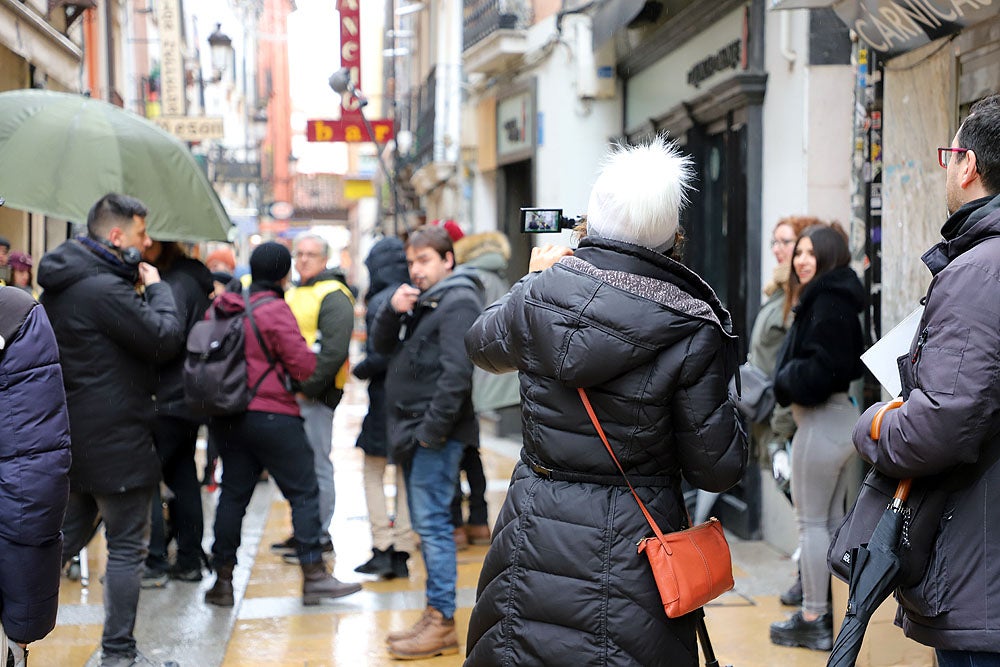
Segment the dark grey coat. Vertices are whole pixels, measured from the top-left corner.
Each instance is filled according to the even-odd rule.
[[[479,430],[471,399],[472,365],[462,345],[463,337],[482,309],[481,287],[475,276],[459,269],[422,293],[411,313],[398,314],[393,310],[390,297],[375,315],[370,335],[375,352],[391,356],[386,373],[386,395],[389,454],[393,461],[401,463],[410,458],[419,441],[437,450],[452,439],[478,448]]]
[[[493,372],[520,371],[524,447],[494,531],[494,538],[482,570],[467,642],[467,665],[587,665],[696,666],[694,618],[667,619],[647,561],[637,553],[636,541],[652,533],[591,423],[576,390],[585,387],[613,447],[661,530],[672,531],[682,527],[681,474],[699,488],[721,492],[740,480],[746,461],[746,442],[726,387],[736,368],[736,347],[729,316],[708,286],[678,262],[639,247],[606,240],[584,239],[575,256],[521,280],[506,297],[486,310],[466,335],[466,346],[476,365]],[[560,471],[593,476],[593,481],[556,481],[536,475],[523,459]]]
[[[900,360],[903,385],[910,391],[902,408],[886,413],[878,443],[869,438],[871,419],[881,403],[871,407],[860,419],[854,433],[854,443],[861,455],[883,472],[897,478],[925,476],[952,470],[959,464],[970,464],[966,484],[948,498],[925,576],[915,587],[898,591],[899,609],[896,620],[908,637],[939,649],[1000,652],[1000,474],[1000,464],[995,462],[986,469],[974,463],[986,457],[996,461],[996,450],[1000,445],[1000,215],[1000,196],[970,203],[955,213],[942,230],[945,240],[926,253],[923,259],[934,275],[927,292],[925,313],[908,355]]]

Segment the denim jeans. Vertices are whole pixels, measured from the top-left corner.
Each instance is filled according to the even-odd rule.
[[[291,507],[293,534],[298,544],[298,556],[301,563],[308,564],[322,561],[321,534],[318,504],[318,489],[312,452],[307,442],[301,418],[282,414],[251,411],[236,417],[213,420],[211,427],[216,436],[223,467],[221,490],[216,513],[212,551],[214,564],[236,565],[243,518],[261,473],[266,468]]]
[[[938,667],[1000,667],[1000,653],[993,653],[966,651],[948,650],[936,649]]]
[[[307,398],[298,400],[304,424],[305,433],[313,454],[319,491],[319,511],[322,531],[328,531],[333,517],[335,502],[334,469],[331,457],[334,411],[323,402]]]
[[[412,525],[421,539],[421,550],[427,573],[427,604],[441,612],[448,619],[453,618],[456,604],[457,560],[450,511],[450,506],[455,490],[455,482],[465,445],[457,440],[448,440],[440,450],[417,446],[412,459],[403,466],[406,477],[407,495]]]
[[[139,597],[142,568],[147,553],[150,525],[150,507],[154,486],[129,490],[118,494],[90,494],[71,492],[63,527],[64,535],[63,563],[67,562],[88,544],[102,519],[105,525],[108,553],[104,587],[105,620],[102,638],[102,648],[105,659],[115,656],[130,658],[136,654],[136,642],[133,634]]]

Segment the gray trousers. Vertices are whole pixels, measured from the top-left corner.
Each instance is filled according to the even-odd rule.
[[[329,531],[334,512],[335,502],[334,468],[331,456],[332,450],[333,421],[334,411],[321,401],[299,398],[298,402],[303,419],[306,437],[313,452],[317,479],[319,487],[319,512],[322,532]]]
[[[104,589],[105,619],[102,638],[103,659],[107,661],[114,657],[132,658],[136,652],[136,642],[133,634],[139,597],[142,570],[147,553],[150,534],[150,507],[154,489],[151,485],[115,494],[90,494],[71,492],[63,526],[64,535],[63,560],[64,565],[83,549],[94,535],[100,521],[104,521],[108,552]]]
[[[855,452],[852,442],[853,428],[859,417],[859,411],[850,401],[846,393],[836,393],[819,406],[805,407],[793,404],[792,409],[797,429],[792,441],[791,467],[791,488],[798,526],[803,594],[803,609],[810,613],[823,614],[830,611],[828,600],[830,579],[827,563],[827,553],[833,531],[839,526],[844,516],[848,469]]]

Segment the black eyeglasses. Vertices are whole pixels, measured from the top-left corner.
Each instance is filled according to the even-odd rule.
[[[964,154],[970,151],[972,149],[964,148],[940,147],[937,150],[939,164],[942,168],[946,168],[950,160],[950,155],[953,153],[960,154]]]

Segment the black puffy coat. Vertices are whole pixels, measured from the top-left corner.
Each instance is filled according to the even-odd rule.
[[[391,356],[386,377],[389,453],[396,463],[409,459],[419,440],[433,448],[443,447],[447,440],[453,439],[472,446],[479,445],[479,430],[471,399],[472,365],[462,345],[463,337],[482,310],[481,287],[474,275],[457,270],[421,294],[411,313],[397,314],[388,299],[377,313],[370,334],[375,351]]]
[[[386,422],[385,378],[389,357],[376,351],[370,335],[366,337],[365,358],[351,369],[356,378],[368,381],[369,406],[356,443],[367,455],[385,457],[388,453]],[[370,284],[366,299],[366,309],[365,320],[367,333],[372,330],[375,317],[381,307],[387,303],[399,285],[408,282],[409,276],[403,244],[398,238],[388,237],[377,242],[371,249],[365,262],[370,278]]]
[[[740,480],[747,460],[746,440],[726,388],[736,369],[736,340],[731,334],[731,319],[709,286],[678,262],[637,246],[601,239],[584,239],[573,258],[564,258],[551,269],[524,277],[503,299],[486,310],[466,336],[466,346],[475,364],[493,372],[520,371],[524,445],[482,569],[467,642],[467,665],[589,665],[696,666],[694,618],[667,619],[646,558],[636,553],[636,542],[652,533],[591,423],[576,390],[585,387],[615,452],[662,531],[682,528],[681,475],[698,488],[721,492]],[[534,473],[524,460],[564,473],[592,476],[592,481],[554,481]]]
[[[70,421],[73,461],[70,473],[71,489],[89,493],[116,493],[156,484],[160,479],[160,463],[153,445],[152,428],[156,382],[155,366],[177,356],[183,342],[183,329],[176,312],[171,287],[163,281],[147,287],[143,296],[135,290],[136,271],[90,240],[68,240],[42,257],[37,278],[44,291],[41,298],[58,341]]]
[[[862,376],[863,368],[860,356],[864,349],[862,330],[859,317],[865,303],[864,288],[854,271],[848,267],[839,267],[820,275],[805,285],[799,298],[799,303],[794,309],[795,317],[778,357],[774,385],[775,397],[780,405],[786,406],[792,403],[804,406],[814,406],[825,402],[832,394],[847,391],[851,382]]]

